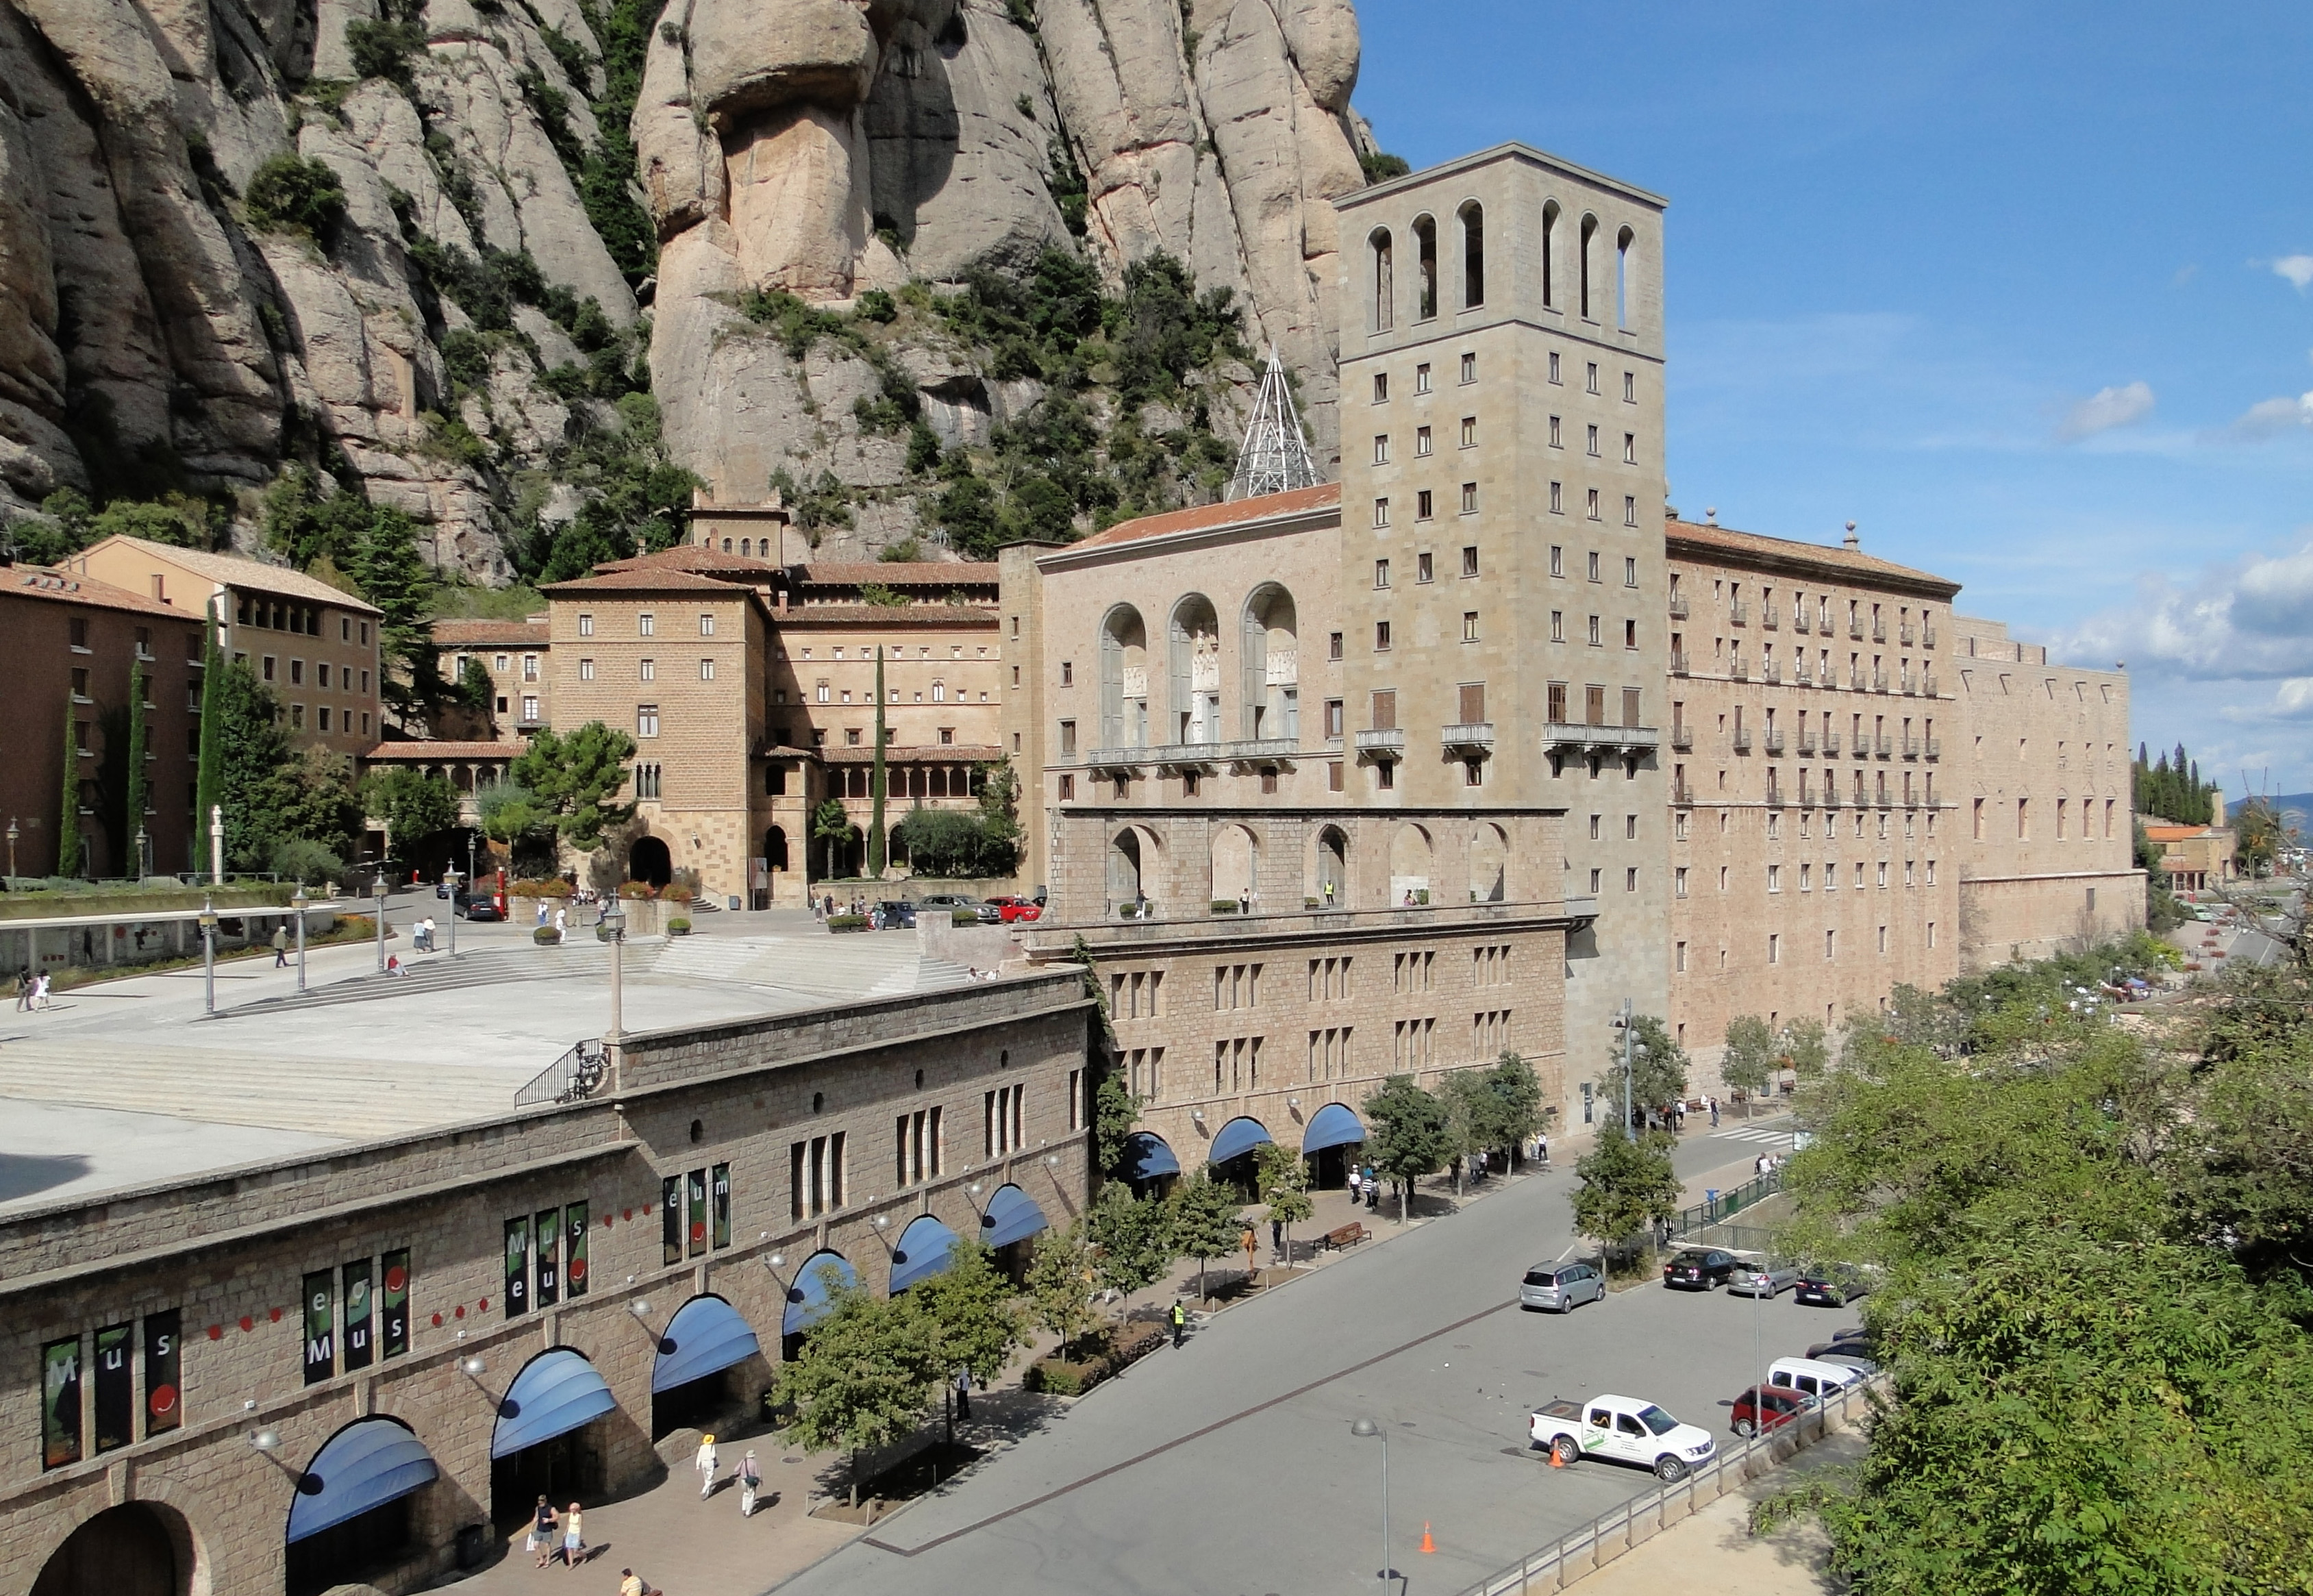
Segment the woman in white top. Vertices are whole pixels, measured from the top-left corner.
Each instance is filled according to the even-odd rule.
[[[710,1433],[702,1435],[701,1442],[695,1459],[695,1465],[701,1477],[701,1499],[706,1499],[712,1493],[717,1464],[715,1436]]]

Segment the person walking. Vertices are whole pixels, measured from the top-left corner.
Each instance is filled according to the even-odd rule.
[[[16,1007],[19,1011],[29,1011],[31,1007],[36,981],[29,966],[20,967],[17,982],[19,990]]]
[[[50,1008],[50,994],[52,977],[48,973],[44,972],[36,976],[33,993],[33,1007],[36,1010],[46,1011]]]
[[[1353,1209],[1360,1202],[1360,1177],[1358,1169],[1353,1166],[1348,1169],[1346,1176],[1346,1186]]]
[[[549,909],[544,900],[541,899],[538,904],[536,913],[536,925],[541,928],[549,924]]]
[[[537,1498],[530,1530],[525,1539],[525,1549],[535,1554],[535,1567],[544,1569],[553,1554],[558,1518],[547,1496],[541,1494]]]
[[[554,912],[553,923],[558,939],[563,937],[567,929],[567,910],[558,907]]]
[[[695,1459],[695,1466],[701,1477],[701,1500],[708,1498],[712,1493],[717,1464],[716,1440],[712,1433],[703,1434]]]
[[[955,1381],[956,1401],[956,1415],[959,1420],[968,1421],[972,1418],[971,1398],[972,1380],[970,1369],[966,1367],[959,1370]]]
[[[1708,1100],[1711,1126],[1715,1129],[1719,1127],[1720,1121],[1720,1111],[1718,1100],[1713,1095]]]
[[[575,1569],[586,1556],[580,1503],[574,1501],[569,1506],[563,1519],[563,1554],[567,1568]]]
[[[1172,1306],[1169,1314],[1172,1331],[1173,1345],[1177,1350],[1183,1346],[1187,1316],[1183,1306],[1176,1300]]]
[[[276,957],[275,969],[287,966],[287,950],[289,939],[286,926],[277,926],[270,939]]]
[[[1270,1220],[1271,1230],[1271,1246],[1273,1257],[1283,1258],[1282,1221],[1273,1216]]]
[[[743,1519],[751,1518],[755,1509],[761,1480],[758,1460],[754,1451],[751,1449],[745,1452],[735,1471],[741,1493],[740,1503]]]

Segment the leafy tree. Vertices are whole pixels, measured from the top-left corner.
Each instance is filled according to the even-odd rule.
[[[830,798],[823,800],[813,812],[811,824],[812,838],[827,843],[827,878],[833,878],[836,874],[836,850],[839,845],[848,848],[859,835],[840,799]]]
[[[981,874],[990,876],[1009,875],[1017,866],[1021,832],[1016,814],[1020,783],[1007,757],[979,767],[978,818],[980,832],[980,855],[977,867]]]
[[[1610,1121],[1602,1127],[1594,1149],[1575,1166],[1579,1185],[1572,1203],[1576,1230],[1614,1247],[1625,1247],[1652,1223],[1674,1218],[1682,1186],[1673,1168],[1668,1136],[1655,1131],[1635,1138]]]
[[[2229,815],[2229,822],[2235,833],[2236,859],[2246,872],[2253,877],[2270,875],[2280,851],[2291,842],[2291,832],[2274,806],[2264,797],[2252,797],[2236,807]]]
[[[460,665],[458,680],[454,688],[455,700],[468,708],[487,713],[491,710],[495,690],[494,681],[479,656],[469,654]]]
[[[918,876],[968,876],[976,870],[981,846],[981,827],[973,816],[961,811],[925,807],[912,810],[891,829],[894,852],[903,853]]]
[[[1772,1065],[1773,1040],[1764,1019],[1755,1015],[1742,1015],[1728,1020],[1719,1071],[1727,1085],[1745,1093],[1746,1117],[1750,1111],[1750,1100],[1766,1091]]]
[[[326,245],[346,209],[346,196],[335,172],[325,163],[284,150],[266,159],[251,177],[245,191],[244,208],[251,225],[259,230],[301,233]]]
[[[1458,1153],[1464,1157],[1491,1151],[1506,1153],[1530,1140],[1541,1128],[1545,1117],[1542,1104],[1543,1088],[1532,1066],[1519,1054],[1505,1049],[1495,1064],[1482,1071],[1460,1071],[1447,1076],[1441,1084]]]
[[[1038,1326],[1059,1338],[1060,1354],[1065,1360],[1071,1346],[1098,1326],[1101,1318],[1093,1304],[1092,1290],[1097,1275],[1092,1249],[1081,1225],[1072,1225],[1064,1231],[1049,1230],[1036,1238],[1025,1283],[1031,1314]]]
[[[1113,1068],[1101,1069],[1094,1091],[1093,1128],[1095,1157],[1100,1168],[1111,1180],[1121,1180],[1128,1155],[1129,1140],[1137,1125],[1143,1100],[1133,1093]]]
[[[335,881],[343,876],[346,867],[343,859],[323,843],[302,838],[277,839],[270,846],[264,860],[266,869],[293,881],[311,886]]]
[[[83,840],[79,816],[82,777],[76,723],[78,715],[72,694],[67,691],[63,728],[62,777],[57,833],[58,840],[55,874],[60,877],[77,877],[82,873],[84,863]]]
[[[2162,864],[2165,851],[2150,838],[2141,816],[2133,826],[2133,852],[2137,867],[2145,872],[2147,902],[2146,928],[2158,935],[2182,924],[2185,915],[2168,883],[2168,875]]]
[[[339,860],[350,857],[365,816],[352,759],[315,745],[298,752],[276,772],[260,823],[253,828],[262,839],[254,851],[265,869],[291,872],[278,861],[282,845],[291,842],[313,843]],[[312,854],[299,856],[312,864]]]
[[[556,831],[575,847],[590,851],[600,845],[604,832],[632,820],[636,805],[613,801],[627,782],[627,764],[636,753],[633,739],[623,732],[594,720],[563,736],[546,727],[534,735],[526,751],[509,764],[507,776],[526,791]]]
[[[1165,1203],[1154,1198],[1135,1198],[1128,1186],[1113,1180],[1104,1186],[1088,1209],[1086,1220],[1087,1236],[1094,1248],[1094,1265],[1097,1281],[1103,1288],[1126,1296],[1161,1279],[1175,1257],[1170,1221]]]
[[[478,823],[485,836],[507,847],[510,867],[522,877],[549,875],[557,868],[556,832],[551,813],[525,788],[510,778],[481,789],[477,796]]]
[[[1829,1067],[1829,1053],[1825,1027],[1822,1022],[1809,1018],[1789,1021],[1778,1040],[1780,1066],[1790,1069],[1803,1084],[1819,1079]]]
[[[373,773],[363,784],[362,798],[369,814],[388,823],[394,846],[407,852],[417,849],[459,824],[459,799],[447,780],[438,775],[428,775],[409,766],[393,766]]]
[[[1376,184],[1411,172],[1410,164],[1403,157],[1375,150],[1359,152],[1360,167],[1368,184]]]
[[[1284,1225],[1285,1259],[1291,1262],[1291,1227],[1312,1217],[1315,1209],[1309,1195],[1306,1162],[1299,1151],[1288,1150],[1271,1142],[1262,1144],[1256,1150],[1256,1179],[1261,1200],[1267,1205],[1270,1218]]]
[[[1230,1254],[1236,1247],[1244,1228],[1238,1217],[1243,1204],[1233,1187],[1214,1179],[1208,1168],[1178,1184],[1166,1202],[1170,1211],[1171,1243],[1178,1255],[1195,1257],[1199,1264],[1199,1298],[1205,1296],[1205,1269],[1210,1259]]]
[[[928,1408],[932,1391],[947,1374],[938,1360],[943,1351],[928,1335],[919,1313],[904,1300],[875,1299],[863,1288],[829,1280],[829,1311],[805,1338],[797,1361],[776,1365],[777,1391],[795,1410],[787,1430],[807,1450],[842,1448],[852,1456],[852,1498],[857,1503],[858,1452],[891,1444],[916,1429]]]
[[[1661,1110],[1686,1097],[1690,1061],[1684,1048],[1674,1040],[1660,1017],[1637,1014],[1632,1018],[1630,1054],[1631,1106],[1633,1111]],[[1601,1092],[1619,1107],[1623,1093],[1624,1058],[1619,1030],[1609,1045],[1607,1066],[1596,1079]]]
[[[1013,1300],[1008,1281],[995,1269],[992,1251],[974,1238],[961,1239],[951,1250],[948,1268],[911,1286],[901,1299],[913,1313],[927,1345],[928,1360],[945,1379],[959,1370],[969,1370],[976,1384],[987,1386],[999,1375],[1022,1340],[1022,1313]]]
[[[244,662],[233,661],[215,671],[219,689],[214,711],[204,716],[204,735],[219,738],[215,802],[222,806],[227,866],[236,869],[262,869],[268,845],[285,832],[277,813],[283,794],[279,772],[292,762],[292,743],[279,723],[279,703]]]
[[[1379,1089],[1363,1101],[1362,1117],[1370,1129],[1367,1152],[1376,1172],[1399,1186],[1400,1223],[1407,1218],[1407,1195],[1413,1180],[1440,1169],[1455,1153],[1453,1132],[1445,1105],[1436,1097],[1420,1088],[1410,1074],[1387,1076]]]

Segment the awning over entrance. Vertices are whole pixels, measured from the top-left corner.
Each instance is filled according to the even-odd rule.
[[[841,1287],[856,1287],[859,1282],[856,1271],[840,1254],[824,1249],[805,1260],[787,1294],[787,1306],[783,1318],[782,1335],[796,1335],[812,1327],[831,1312],[829,1273]]]
[[[500,1404],[491,1444],[491,1457],[500,1459],[577,1429],[616,1408],[616,1401],[603,1379],[581,1354],[567,1348],[556,1348],[539,1355],[523,1367]]]
[[[1123,1168],[1124,1177],[1130,1180],[1142,1181],[1179,1173],[1180,1166],[1174,1154],[1164,1139],[1152,1133],[1142,1132],[1131,1134],[1127,1140]]]
[[[719,1296],[703,1295],[689,1300],[673,1317],[660,1339],[651,1385],[655,1395],[717,1373],[760,1352],[759,1339],[738,1311]]]
[[[1225,1163],[1273,1140],[1264,1126],[1258,1121],[1248,1116],[1240,1116],[1228,1122],[1214,1138],[1209,1151],[1209,1160],[1214,1163]]]
[[[923,1214],[906,1227],[893,1253],[889,1292],[893,1295],[949,1267],[958,1238],[954,1230],[936,1218]]]
[[[1007,1184],[994,1194],[981,1220],[983,1239],[990,1248],[998,1248],[1030,1238],[1049,1229],[1049,1221],[1038,1204],[1016,1186]]]
[[[1303,1138],[1301,1151],[1306,1155],[1336,1146],[1361,1142],[1367,1139],[1367,1131],[1354,1113],[1343,1105],[1333,1103],[1320,1108],[1308,1123]]]
[[[316,1454],[297,1484],[287,1522],[286,1541],[296,1542],[338,1526],[366,1512],[418,1491],[438,1478],[439,1469],[424,1445],[407,1425],[392,1418],[374,1416],[358,1420],[339,1430]]]

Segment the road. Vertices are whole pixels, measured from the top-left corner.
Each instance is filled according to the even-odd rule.
[[[1728,1400],[1769,1357],[1801,1350],[1851,1315],[1640,1287],[1564,1318],[1520,1312],[1514,1297],[1523,1267],[1568,1248],[1570,1173],[1519,1183],[1200,1326],[1183,1352],[1162,1351],[978,1471],[779,1587],[783,1596],[888,1596],[1164,1592],[1328,1593],[1368,1590],[1381,1564],[1382,1442],[1351,1438],[1352,1420],[1371,1415],[1388,1435],[1392,1556],[1411,1596],[1447,1596],[1655,1484],[1643,1471],[1593,1462],[1555,1471],[1524,1446],[1526,1414],[1541,1400],[1611,1391],[1648,1398],[1724,1438]],[[1694,1128],[1677,1154],[1682,1174],[1698,1177],[1755,1155],[1754,1143]],[[1438,1549],[1416,1550],[1427,1522]]]

